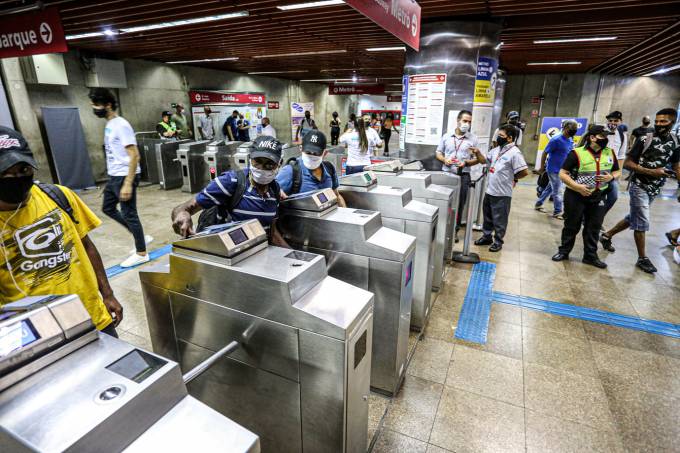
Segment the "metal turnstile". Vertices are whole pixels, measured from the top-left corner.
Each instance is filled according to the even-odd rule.
[[[257,453],[260,449],[258,437],[187,394],[186,381],[209,367],[211,362],[205,362],[186,376],[182,376],[177,363],[97,331],[78,296],[30,296],[0,308],[0,449],[3,453],[46,452],[79,452],[118,451],[141,453],[152,451],[183,451]]]
[[[182,166],[177,154],[180,144],[190,142],[190,140],[174,141],[165,140],[160,143],[155,143],[155,151],[156,167],[158,171],[158,176],[160,189],[165,190],[170,190],[182,187],[183,182],[182,171]]]
[[[211,142],[206,146],[206,150],[203,155],[208,171],[209,179],[212,180],[224,172],[237,168],[235,157],[238,148],[243,142],[236,141],[232,142],[221,140]]]
[[[328,276],[324,256],[267,245],[266,232],[256,219],[236,224],[220,225],[173,244],[173,251],[157,264],[143,269],[140,275],[153,347],[156,352],[176,357],[184,371],[232,341],[237,340],[242,346],[188,385],[189,393],[238,423],[260,435],[263,451],[290,452],[365,452],[367,443],[368,401],[371,359],[373,294]]]
[[[290,196],[280,204],[277,227],[288,243],[295,248],[324,255],[328,264],[328,274],[341,280],[372,292],[375,296],[373,320],[374,325],[371,376],[371,387],[378,391],[392,395],[398,391],[406,370],[410,321],[413,292],[413,272],[415,248],[415,237],[383,227],[380,212],[338,207],[336,195],[331,188],[318,191]]]
[[[348,207],[377,211],[381,212],[382,222],[385,227],[403,232],[416,238],[414,269],[414,281],[412,311],[410,325],[420,331],[425,327],[433,301],[431,290],[432,284],[436,243],[437,225],[439,213],[438,208],[422,202],[413,200],[411,189],[377,185],[376,175],[372,172],[364,172],[342,177],[339,181],[340,185],[338,189]]]
[[[140,162],[141,172],[140,177],[141,181],[153,184],[159,184],[159,179],[158,168],[155,154],[156,144],[161,143],[165,140],[159,138],[158,133],[154,131],[155,132],[139,132],[135,134],[137,145],[140,155]]]
[[[334,146],[327,147],[328,154],[323,159],[330,162],[335,166],[337,175],[343,175],[342,171],[343,169],[342,164],[343,158],[345,158],[347,154],[346,148],[342,145],[338,145]]]
[[[435,206],[439,209],[438,223],[433,274],[432,289],[436,291],[442,287],[443,281],[445,259],[449,259],[451,255],[446,255],[447,250],[452,250],[453,230],[454,217],[453,213],[454,191],[448,188],[434,184],[430,175],[419,173],[402,171],[403,164],[398,160],[392,160],[367,166],[366,169],[374,172],[377,177],[378,184],[397,187],[410,188],[414,199]]]
[[[455,231],[458,227],[457,220],[460,214],[458,211],[461,188],[461,180],[460,176],[449,172],[438,170],[425,170],[420,161],[412,161],[404,164],[403,169],[404,172],[413,171],[424,174],[430,175],[432,184],[449,188],[453,191],[452,210],[452,228],[447,232],[447,236],[445,254],[446,260],[450,260],[452,256],[455,235]]]
[[[238,148],[234,156],[234,160],[238,168],[245,169],[248,165],[248,158],[253,142],[243,142]],[[284,165],[292,158],[299,158],[301,153],[299,145],[292,145],[287,143],[282,145],[282,161]]]
[[[208,172],[203,155],[206,150],[206,146],[211,141],[193,141],[180,144],[177,152],[177,156],[181,165],[183,182],[181,188],[182,192],[195,193],[201,190],[209,181]]]

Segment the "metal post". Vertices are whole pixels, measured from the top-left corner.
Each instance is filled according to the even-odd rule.
[[[476,180],[471,180],[468,192],[468,207],[464,243],[462,252],[454,252],[452,258],[453,261],[464,263],[470,263],[474,264],[480,262],[480,258],[478,254],[469,252],[471,239],[472,239],[473,218],[474,210],[473,208],[476,202],[476,184],[485,176],[485,172]]]
[[[200,375],[213,365],[217,361],[224,356],[231,353],[239,347],[239,342],[233,341],[227,345],[219,351],[215,353],[207,359],[195,367],[185,374],[183,376],[184,383],[187,384]]]

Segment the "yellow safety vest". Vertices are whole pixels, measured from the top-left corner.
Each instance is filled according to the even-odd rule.
[[[158,124],[165,128],[166,132],[169,131],[176,131],[176,126],[174,122],[166,123],[163,121],[162,121],[158,123]]]
[[[604,148],[597,156],[585,147],[579,147],[574,149],[579,161],[578,176],[577,174],[576,182],[587,186],[588,188],[603,191],[608,187],[608,183],[601,183],[596,181],[595,177],[604,174],[611,173],[615,159],[613,150],[609,148]]]

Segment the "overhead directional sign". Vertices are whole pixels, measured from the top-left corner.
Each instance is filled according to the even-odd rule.
[[[0,19],[0,58],[19,57],[40,54],[65,52],[68,50],[59,14],[57,8],[52,7],[44,10],[24,14],[6,15]]]
[[[415,0],[344,0],[347,4],[392,34],[410,47],[417,51],[419,49],[421,18],[421,8]]]
[[[356,85],[358,84],[350,85],[340,85],[331,83],[329,87],[328,95],[342,95],[365,94],[385,94],[385,86],[381,84],[363,85]]]

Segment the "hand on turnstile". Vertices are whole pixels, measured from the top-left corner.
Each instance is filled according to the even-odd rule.
[[[173,221],[173,228],[175,232],[184,238],[186,238],[194,234],[195,234],[191,217],[191,214],[187,212],[178,212]]]
[[[107,310],[112,317],[113,321],[113,326],[117,327],[123,319],[123,308],[121,304],[117,300],[115,296],[113,294],[103,297],[103,302]]]

